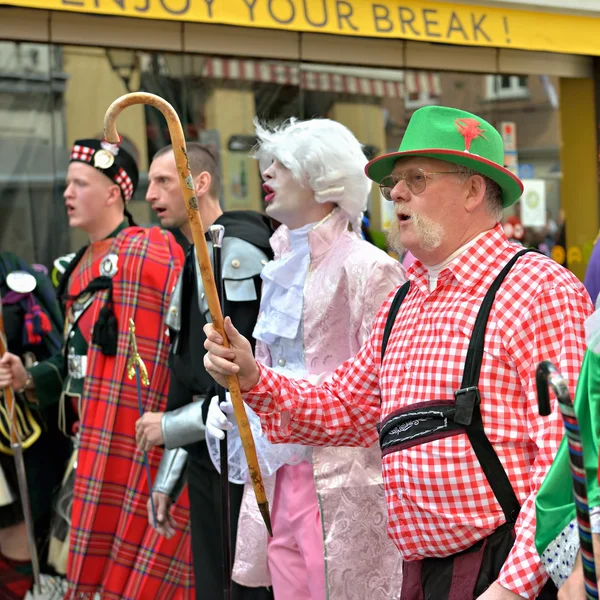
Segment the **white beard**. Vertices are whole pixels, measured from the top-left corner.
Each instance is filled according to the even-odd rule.
[[[419,244],[420,249],[429,252],[437,249],[442,243],[445,236],[445,232],[442,225],[428,218],[416,213],[410,213],[412,227],[414,228]],[[398,218],[394,218],[391,223],[387,235],[387,245],[401,255],[405,249],[400,240],[400,235]]]

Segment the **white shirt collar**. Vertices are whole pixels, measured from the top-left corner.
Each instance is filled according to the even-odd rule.
[[[442,271],[445,268],[454,260],[466,251],[471,246],[477,242],[480,238],[488,232],[484,231],[458,249],[443,261],[437,265],[429,266],[424,265],[428,273],[428,281],[429,293],[435,290],[437,286],[437,282],[439,275]]]

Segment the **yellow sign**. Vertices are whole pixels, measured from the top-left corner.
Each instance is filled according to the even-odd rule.
[[[0,1],[0,5],[7,4],[14,6],[95,14],[232,25],[357,36],[405,39],[453,44],[498,47],[592,55],[600,55],[600,39],[597,18],[577,15],[460,4],[411,0],[130,0],[11,0],[7,2]]]

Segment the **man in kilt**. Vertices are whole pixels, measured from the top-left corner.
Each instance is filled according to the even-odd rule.
[[[57,291],[65,313],[65,337],[61,353],[26,370],[18,356],[7,354],[0,369],[0,383],[24,392],[37,407],[59,402],[62,429],[73,439],[74,451],[64,477],[49,556],[58,571],[65,571],[69,585],[68,598],[100,598],[105,600],[173,598],[184,600],[194,597],[188,529],[190,516],[184,501],[174,514],[176,534],[168,541],[147,524],[146,509],[149,493],[143,455],[135,446],[135,422],[139,415],[136,381],[127,377],[127,364],[130,353],[129,320],[135,322],[138,351],[148,371],[149,385],[141,387],[144,410],[163,410],[169,382],[167,363],[168,340],[164,325],[169,295],[183,263],[182,251],[170,234],[155,227],[147,229],[135,227],[126,207],[139,181],[136,162],[124,148],[91,139],[77,140],[72,150],[64,196],[70,226],[84,230],[91,242],[79,251],[68,265]],[[155,472],[161,457],[160,449],[148,453],[151,472]]]

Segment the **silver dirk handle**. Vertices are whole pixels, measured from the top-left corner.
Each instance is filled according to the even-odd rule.
[[[224,226],[220,225],[211,225],[208,230],[212,242],[214,247],[222,247],[222,244],[224,236]]]

